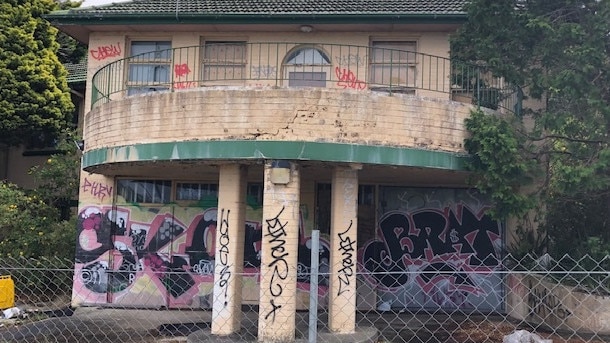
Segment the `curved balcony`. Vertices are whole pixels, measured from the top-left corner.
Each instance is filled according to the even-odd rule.
[[[92,108],[100,104],[134,95],[152,92],[170,92],[209,86],[277,87],[315,87],[356,90],[365,90],[407,94],[465,102],[496,110],[515,112],[521,107],[514,88],[482,67],[417,52],[366,46],[307,43],[221,43],[177,48],[145,53],[119,60],[102,67],[92,78]]]

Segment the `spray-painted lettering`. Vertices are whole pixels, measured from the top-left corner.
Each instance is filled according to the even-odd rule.
[[[88,193],[96,197],[102,202],[107,196],[112,197],[113,187],[95,181],[91,182],[86,177],[81,188],[84,193]]]
[[[90,52],[91,56],[96,60],[103,60],[108,58],[121,56],[121,50],[119,42],[115,45],[108,45],[100,46],[96,49],[91,49]]]
[[[177,77],[182,77],[187,75],[190,74],[191,71],[189,67],[186,63],[182,64],[176,65],[174,67],[174,72]]]
[[[338,65],[343,66],[365,66],[366,62],[366,60],[362,58],[357,54],[349,54],[347,55],[335,56],[335,60]]]
[[[270,245],[271,253],[271,261],[267,266],[273,270],[269,284],[269,291],[272,297],[270,301],[273,310],[267,314],[266,318],[273,312],[273,322],[275,319],[275,311],[281,307],[281,305],[275,305],[275,300],[282,295],[283,291],[282,281],[287,279],[289,271],[289,267],[286,258],[289,254],[285,246],[287,234],[285,230],[287,223],[282,223],[280,217],[286,207],[282,207],[278,214],[273,218],[266,220],[267,230],[265,237],[269,237],[268,244]]]
[[[221,212],[219,232],[220,233],[219,240],[219,261],[221,269],[219,273],[219,281],[218,283],[219,287],[223,289],[225,301],[224,303],[225,307],[227,304],[229,280],[231,276],[231,272],[230,267],[228,263],[229,255],[229,219],[230,210],[226,210],[226,218],[225,215],[225,211],[223,208]]]
[[[342,295],[344,292],[349,291],[349,288],[343,288],[350,285],[350,279],[354,274],[354,262],[353,253],[355,250],[355,243],[348,234],[352,227],[353,222],[350,220],[350,224],[345,231],[338,234],[339,242],[339,250],[341,254],[342,260],[341,268],[338,272],[339,288],[337,295]]]
[[[486,273],[490,273],[500,266],[497,247],[501,238],[499,224],[484,213],[484,208],[475,214],[466,206],[459,204],[448,208],[423,208],[410,212],[400,210],[390,211],[382,216],[379,223],[379,231],[383,241],[373,241],[366,245],[361,256],[364,267],[371,273],[381,289],[388,292],[399,292],[407,285],[416,286],[421,293],[423,303],[449,308],[471,308],[468,297],[496,297],[493,292],[500,292],[500,285],[483,282]],[[416,304],[411,301],[405,300],[405,304]],[[479,271],[476,275],[469,272],[474,270]]]
[[[533,280],[529,278],[528,283],[529,293],[527,297],[527,302],[530,309],[529,315],[532,316],[536,315],[541,318],[547,318],[552,315],[560,319],[565,319],[572,315],[571,311],[564,307],[561,300],[551,291],[538,283],[534,284]]]
[[[338,80],[337,85],[345,89],[349,88],[353,89],[362,90],[366,88],[366,84],[365,81],[359,80],[356,76],[351,70],[343,68],[337,67],[335,69],[335,73]]]
[[[187,89],[197,87],[197,83],[192,81],[180,81],[174,83],[174,89]]]
[[[259,66],[252,66],[251,69],[253,79],[260,79],[273,78],[276,76],[277,72],[277,68],[276,66],[266,65],[261,65]]]

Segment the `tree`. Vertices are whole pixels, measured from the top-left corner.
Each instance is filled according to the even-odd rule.
[[[38,142],[42,145],[50,145],[63,130],[69,127],[74,109],[66,79],[67,73],[57,56],[59,45],[56,40],[57,30],[41,17],[56,8],[57,4],[52,0],[3,0],[0,4],[0,143],[8,146]]]
[[[467,125],[474,135],[466,143],[475,161],[472,166],[478,177],[477,186],[494,195],[497,213],[519,215],[533,209],[537,210],[541,228],[545,229],[549,235],[550,249],[587,251],[591,236],[608,243],[610,223],[610,143],[610,2],[595,0],[472,0],[468,6],[469,20],[452,39],[452,53],[454,58],[485,65],[525,95],[526,103],[542,105],[528,107],[518,118],[500,118],[490,121],[481,116],[471,118]],[[524,189],[524,183],[512,183],[507,191],[506,169],[520,173],[520,180],[536,180],[528,185],[527,199],[536,200],[516,203],[509,193]],[[507,139],[507,135],[514,137],[513,157],[489,154],[494,145]],[[572,245],[566,244],[566,234],[572,234]],[[592,216],[591,208],[596,208],[597,216]],[[536,161],[535,168],[528,161]],[[581,239],[574,244],[574,237]]]
[[[71,37],[63,32],[58,32],[57,37],[57,41],[59,44],[59,49],[57,53],[58,59],[62,64],[71,63],[80,63],[86,56],[87,50],[87,46]],[[75,1],[77,2],[69,1],[59,0],[59,10],[68,10],[74,8],[80,7],[82,3],[81,1]]]

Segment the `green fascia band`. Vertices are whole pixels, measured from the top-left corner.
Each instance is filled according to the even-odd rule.
[[[82,160],[82,167],[86,168],[111,163],[157,161],[202,160],[251,160],[282,159],[289,160],[371,164],[378,165],[403,166],[443,169],[461,171],[465,170],[465,164],[469,158],[468,155],[446,152],[386,146],[381,146],[320,142],[272,141],[237,140],[229,141],[214,141],[161,142],[97,149],[84,153]]]

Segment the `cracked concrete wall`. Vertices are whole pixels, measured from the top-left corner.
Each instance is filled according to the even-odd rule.
[[[258,88],[219,88],[212,87],[161,94],[157,93],[131,97],[111,102],[95,108],[84,118],[86,150],[143,143],[201,140],[268,140],[307,141],[394,146],[462,153],[465,136],[464,119],[470,115],[471,106],[450,100],[366,91],[353,91],[319,88],[298,89]]]

